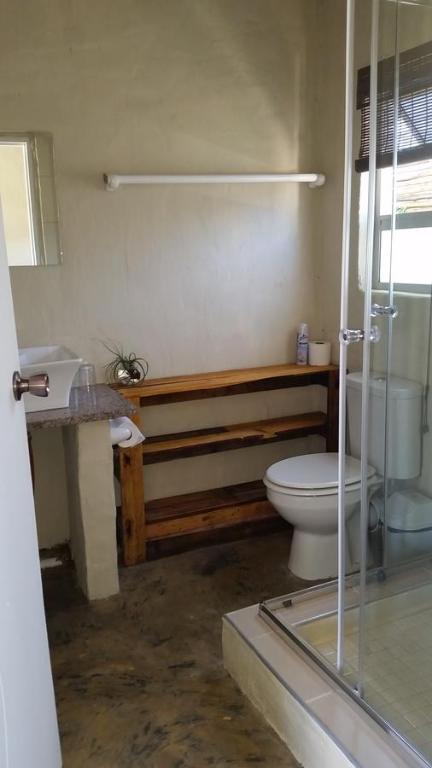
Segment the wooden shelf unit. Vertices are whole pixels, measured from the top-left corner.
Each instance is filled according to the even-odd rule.
[[[147,544],[151,553],[156,556],[182,546],[187,540],[201,542],[205,539],[214,540],[215,532],[251,530],[252,526],[278,526],[282,522],[267,500],[263,483],[259,481],[173,497],[144,502],[144,486],[143,465],[263,444],[315,434],[325,436],[327,451],[337,451],[338,382],[338,368],[334,365],[316,367],[287,364],[146,380],[142,385],[130,387],[116,387],[117,391],[135,406],[134,422],[141,428],[140,409],[149,406],[262,391],[319,384],[327,388],[327,413],[313,412],[265,420],[152,437],[134,448],[120,448],[116,451],[117,469],[122,495],[121,518],[122,556],[124,565],[133,565],[147,558]]]

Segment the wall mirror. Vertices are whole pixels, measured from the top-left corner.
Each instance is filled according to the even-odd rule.
[[[59,231],[59,216],[56,196],[52,136],[46,133],[0,133],[0,199],[2,208],[8,261],[9,267],[36,266],[49,266],[61,263],[62,255]]]

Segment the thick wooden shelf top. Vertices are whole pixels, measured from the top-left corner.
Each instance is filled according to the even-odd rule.
[[[324,433],[326,428],[326,414],[319,412],[312,412],[292,416],[288,416],[259,421],[192,431],[148,438],[142,445],[143,459],[144,464],[160,462],[223,451],[264,444],[319,433]]]
[[[126,387],[116,386],[117,391],[128,399],[139,401],[142,406],[210,397],[228,394],[238,394],[250,391],[268,390],[293,386],[306,386],[311,383],[327,378],[329,373],[338,372],[338,366],[334,365],[322,366],[316,366],[289,364],[268,366],[201,373],[162,378],[148,379],[141,385]]]

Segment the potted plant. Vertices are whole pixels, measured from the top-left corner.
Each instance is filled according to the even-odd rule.
[[[148,373],[149,365],[147,361],[143,358],[138,356],[134,353],[125,353],[122,347],[117,346],[111,347],[104,343],[105,348],[115,357],[105,366],[106,377],[109,383],[125,385],[136,385],[145,379]]]

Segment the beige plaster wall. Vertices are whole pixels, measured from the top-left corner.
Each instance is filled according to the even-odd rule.
[[[313,161],[326,175],[326,183],[319,200],[314,198],[314,249],[317,285],[317,296],[322,337],[332,341],[333,360],[337,363],[339,354],[338,341],[340,302],[340,284],[344,158],[344,89],[345,67],[345,0],[319,0],[314,30],[315,38],[315,82],[313,112],[312,120],[315,128],[313,149],[314,155]]]
[[[318,128],[311,119],[315,93],[314,31],[319,0],[152,0],[93,0],[36,0],[30,4],[1,2],[0,57],[0,91],[3,130],[48,130],[54,137],[64,256],[62,267],[12,270],[12,281],[20,345],[64,343],[97,365],[99,379],[108,355],[101,342],[110,339],[148,358],[152,376],[270,363],[293,359],[297,322],[309,321],[313,335],[321,333],[320,310],[315,291],[314,214],[323,191],[296,186],[140,187],[107,194],[102,185],[102,172],[232,172],[312,170]],[[186,462],[176,470],[155,468],[148,480],[149,494],[164,494],[259,476],[273,456],[310,448],[290,443],[253,462],[247,452]],[[50,525],[65,483],[51,452],[53,493],[38,490],[38,519],[42,545],[51,540]],[[213,401],[196,409],[197,421],[238,420],[239,397],[228,403]],[[275,401],[273,408],[285,413],[310,408],[311,395],[306,393]],[[248,400],[240,407],[247,418],[261,418],[269,412],[269,398],[263,395]],[[192,424],[194,413],[178,417],[173,409],[173,418],[179,426],[181,418]],[[158,431],[157,416],[151,417],[151,429]]]

